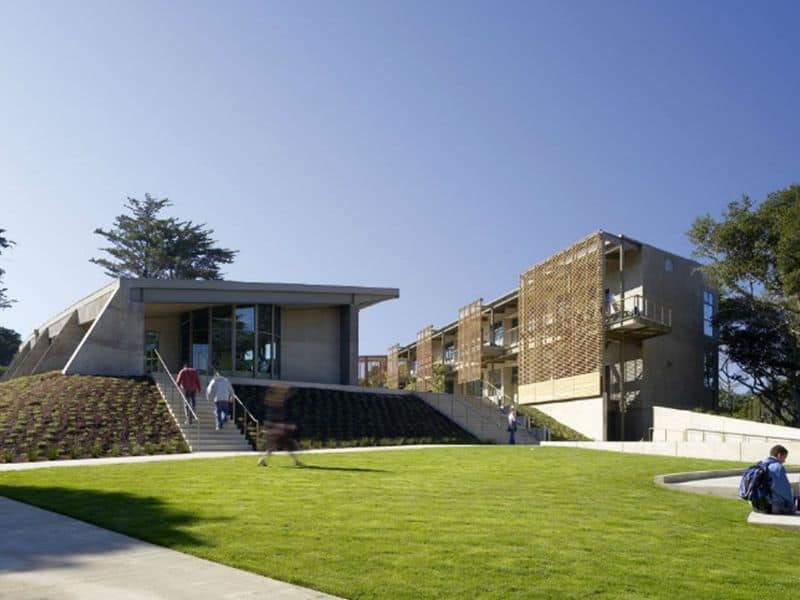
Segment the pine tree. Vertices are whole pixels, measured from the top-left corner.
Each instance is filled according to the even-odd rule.
[[[94,233],[107,239],[111,246],[99,249],[109,254],[111,258],[93,258],[89,261],[103,267],[108,276],[168,279],[221,279],[220,264],[231,264],[238,251],[215,247],[216,241],[211,238],[212,230],[205,228],[205,224],[195,224],[191,221],[181,221],[173,217],[161,218],[160,212],[171,205],[168,199],[157,199],[146,193],[144,201],[129,197],[125,206],[133,215],[123,214],[115,217],[114,228],[107,231],[101,228],[95,229]]]

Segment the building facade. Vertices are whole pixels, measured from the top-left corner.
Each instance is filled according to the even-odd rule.
[[[358,318],[360,310],[378,302],[399,297],[398,289],[268,283],[252,283],[221,281],[138,279],[122,278],[84,298],[44,323],[26,339],[4,375],[3,379],[55,370],[68,374],[114,375],[119,376],[142,375],[155,368],[156,349],[170,370],[177,371],[183,363],[193,364],[201,373],[209,374],[215,371],[241,379],[271,379],[287,381],[355,385],[358,377]]]
[[[601,440],[649,440],[654,405],[675,408],[711,408],[716,405],[718,353],[712,322],[717,302],[716,293],[705,284],[698,263],[626,237],[599,231],[521,272],[518,288],[486,304],[480,298],[460,308],[457,320],[437,329],[429,325],[418,333],[416,341],[404,346],[394,345],[387,355],[387,380],[389,387],[402,387],[412,381],[418,390],[437,389],[452,393],[488,396],[498,403],[530,404],[591,438]]]

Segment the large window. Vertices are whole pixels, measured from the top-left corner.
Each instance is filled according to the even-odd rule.
[[[233,306],[217,306],[212,308],[211,337],[212,367],[222,372],[229,372],[233,370],[232,350],[233,346]]]
[[[201,309],[182,314],[180,318],[181,327],[180,336],[181,346],[180,353],[182,362],[189,362],[201,372],[211,374],[215,369],[224,374],[245,377],[260,377],[276,379],[280,377],[280,307],[269,305],[225,305]]]
[[[713,292],[706,290],[703,296],[703,319],[704,335],[710,337],[714,337],[713,317],[714,319],[714,296]]]
[[[154,372],[158,370],[158,359],[156,352],[159,348],[159,331],[145,331],[145,371],[148,373]]]
[[[208,308],[191,312],[191,364],[198,370],[202,372],[208,371],[209,367],[209,313]]]
[[[257,362],[254,376],[278,380],[280,372],[280,358],[279,353],[280,343],[280,307],[272,305],[258,305],[258,312]]]
[[[717,355],[715,351],[707,348],[704,353],[704,386],[708,389],[716,389],[717,371]]]
[[[256,317],[255,310],[255,306],[236,306],[235,312],[236,349],[235,360],[235,372],[244,376],[252,376],[255,363],[255,323]]]

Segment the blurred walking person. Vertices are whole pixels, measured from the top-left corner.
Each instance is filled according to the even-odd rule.
[[[266,439],[266,449],[257,464],[266,467],[272,453],[280,447],[288,451],[294,462],[295,466],[304,466],[294,453],[301,449],[295,437],[297,426],[289,421],[286,403],[291,387],[281,385],[274,385],[269,388],[265,395],[266,419],[265,423]]]

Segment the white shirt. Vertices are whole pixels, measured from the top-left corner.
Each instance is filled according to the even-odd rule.
[[[208,399],[214,402],[227,402],[233,394],[233,389],[229,381],[224,377],[220,376],[216,376],[209,383],[206,394]]]

